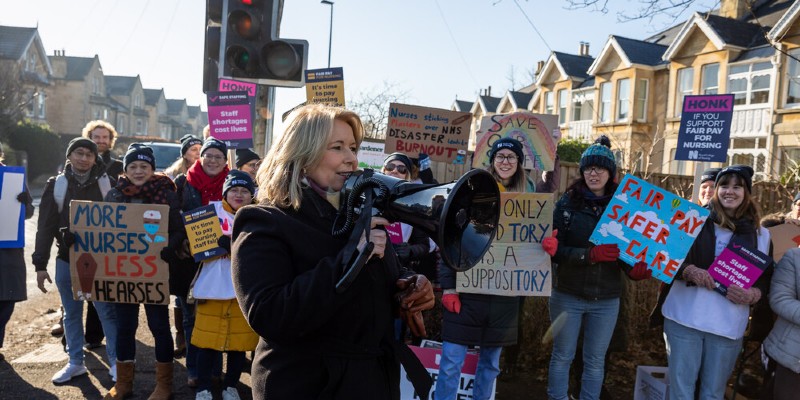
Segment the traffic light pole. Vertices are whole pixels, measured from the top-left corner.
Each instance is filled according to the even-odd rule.
[[[272,134],[274,127],[275,103],[275,87],[264,85],[257,85],[256,98],[256,114],[254,117],[253,136],[254,144],[254,150],[263,158],[272,146]]]

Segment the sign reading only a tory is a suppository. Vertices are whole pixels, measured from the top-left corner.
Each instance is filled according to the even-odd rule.
[[[589,239],[593,244],[618,244],[620,251],[620,260],[632,266],[641,261],[646,263],[653,277],[667,283],[672,282],[676,273],[707,219],[709,210],[633,176],[629,174],[624,176]]]
[[[74,299],[108,302],[150,304],[169,304],[169,266],[159,255],[168,242],[169,207],[165,205],[74,201],[70,201],[70,230],[75,236],[75,243],[70,248],[70,269]]]
[[[541,245],[542,240],[552,234],[553,203],[553,193],[518,193],[502,192],[501,197],[500,218],[495,238],[480,263],[469,270],[457,273],[456,290],[461,293],[476,293],[509,296],[549,296],[551,292],[552,280],[550,256],[544,251]]]
[[[733,110],[734,95],[729,94],[721,95],[693,95],[685,96],[682,111],[675,160],[683,160],[709,162],[726,162],[729,144]]]
[[[389,110],[387,132],[385,143],[385,152],[389,154],[395,152],[401,152],[415,158],[419,153],[425,153],[434,161],[461,164],[465,164],[470,131],[471,113],[459,112],[442,109],[394,103],[390,103]]]

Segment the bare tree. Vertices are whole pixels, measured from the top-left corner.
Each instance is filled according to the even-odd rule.
[[[28,108],[38,94],[29,95],[24,86],[21,73],[21,68],[17,63],[9,64],[4,63],[0,69],[0,137],[5,137],[10,128],[23,119],[26,108]]]
[[[637,0],[639,7],[634,11],[621,11],[617,12],[617,19],[621,22],[644,19],[651,21],[654,17],[665,15],[671,18],[674,22],[691,6],[698,0]],[[566,8],[570,10],[585,9],[592,9],[606,14],[610,11],[608,7],[609,0],[566,0],[568,4]]]
[[[366,138],[385,139],[388,122],[389,103],[396,102],[403,102],[407,100],[409,94],[408,90],[399,87],[396,83],[384,81],[381,87],[377,87],[357,93],[354,99],[348,102],[348,107],[360,116],[364,125]]]

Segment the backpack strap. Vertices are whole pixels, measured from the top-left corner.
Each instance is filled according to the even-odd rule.
[[[68,181],[65,175],[59,174],[56,178],[54,185],[54,189],[53,194],[55,201],[57,205],[58,212],[61,213],[63,209],[65,199],[68,186]]]
[[[102,195],[102,196],[104,200],[107,194],[111,189],[111,185],[109,176],[105,173],[99,178],[98,179],[98,185]]]

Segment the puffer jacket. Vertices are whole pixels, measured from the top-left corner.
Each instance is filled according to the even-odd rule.
[[[767,354],[777,362],[796,373],[800,373],[800,249],[790,249],[781,259],[774,271],[769,297],[770,305],[772,309],[778,316],[773,328],[764,342],[764,348]]]
[[[620,297],[622,292],[622,277],[620,272],[629,270],[630,266],[621,261],[592,263],[589,254],[593,244],[588,241],[590,237],[606,208],[608,201],[595,203],[578,198],[571,198],[569,192],[564,194],[555,206],[553,218],[553,227],[558,230],[558,248],[552,259],[554,263],[553,288],[565,293],[591,300],[609,299]]]

